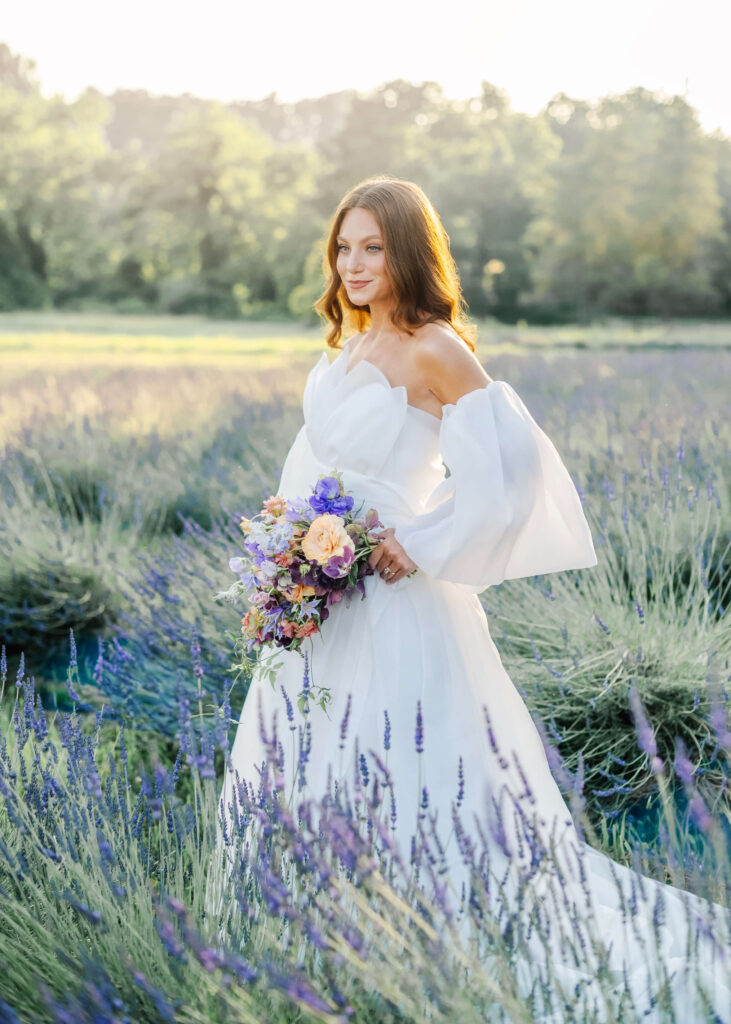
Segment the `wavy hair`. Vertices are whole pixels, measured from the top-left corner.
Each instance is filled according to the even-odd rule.
[[[333,219],[323,258],[322,269],[328,284],[313,309],[330,324],[326,344],[336,349],[344,330],[364,331],[371,322],[369,306],[355,307],[350,301],[336,265],[338,253],[337,237],[346,213],[353,208],[365,208],[375,217],[384,240],[385,261],[395,300],[390,319],[395,328],[413,334],[413,328],[432,322],[446,321],[474,352],[477,329],[466,318],[466,304],[462,294],[457,267],[450,251],[449,238],[438,215],[422,189],[412,181],[385,176],[377,176],[364,180],[350,189],[339,203]]]

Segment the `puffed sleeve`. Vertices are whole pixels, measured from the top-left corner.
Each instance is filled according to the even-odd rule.
[[[441,457],[450,474],[438,484],[427,501],[425,512],[395,527],[395,536],[411,559],[430,577],[461,584],[477,592],[508,579],[595,566],[597,561],[590,529],[575,485],[553,443],[535,421],[519,396],[508,382],[493,380],[485,387],[467,393],[454,404],[444,405],[439,441]]]

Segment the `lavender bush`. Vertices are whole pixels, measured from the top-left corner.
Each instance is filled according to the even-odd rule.
[[[582,753],[589,810],[599,828],[605,815],[643,814],[659,795],[653,775],[631,750],[630,685],[636,684],[656,727],[661,756],[671,759],[674,736],[683,738],[695,767],[715,784],[717,801],[727,801],[727,776],[706,723],[713,688],[726,704],[725,662],[729,646],[727,606],[729,525],[728,498],[729,432],[722,417],[715,414],[728,353],[719,352],[621,353],[521,358],[503,354],[492,375],[512,380],[563,453],[584,498],[601,561],[591,572],[559,574],[492,588],[483,596],[492,631],[507,669],[575,772]],[[213,597],[229,583],[228,559],[238,543],[237,517],[254,512],[271,489],[300,414],[295,402],[248,403],[225,392],[226,405],[214,401],[224,384],[200,375],[195,384],[206,398],[197,423],[128,441],[107,414],[74,429],[43,420],[7,449],[0,480],[11,500],[0,516],[0,535],[8,555],[0,568],[0,632],[15,659],[24,647],[34,654],[46,705],[64,704],[64,667],[69,627],[75,630],[85,702],[95,704],[94,688],[109,704],[109,713],[123,715],[171,740],[174,731],[175,709],[195,638],[208,687],[217,700],[228,692],[235,712],[245,697],[249,677],[232,672],[233,634],[239,626],[235,611]],[[106,387],[104,402],[130,402],[130,380],[122,393]],[[98,671],[97,640],[101,636],[109,671]],[[150,387],[141,370],[135,388]]]
[[[675,738],[684,740],[696,772],[706,776],[720,800],[728,801],[728,770],[708,722],[713,705],[728,706],[728,660],[731,653],[731,630],[727,616],[730,538],[722,467],[728,465],[727,450],[716,437],[693,450],[691,466],[681,443],[671,454],[658,445],[624,468],[621,486],[604,485],[606,500],[596,509],[587,486],[584,494],[600,563],[588,573],[566,573],[495,589],[485,596],[486,611],[505,665],[533,712],[541,718],[574,771],[581,753],[585,754],[587,785],[597,808],[614,815],[657,790],[651,770],[634,747],[629,693],[635,687],[657,727],[657,740],[661,757],[672,760]]]
[[[515,909],[526,901],[488,885],[481,868],[479,837],[463,829],[460,847],[473,866],[471,890],[461,902],[447,898],[446,881],[439,873],[438,838],[427,816],[408,859],[392,846],[387,817],[377,815],[388,789],[387,772],[355,772],[352,792],[286,801],[279,771],[275,723],[265,725],[271,762],[257,793],[238,788],[238,825],[226,833],[222,851],[218,807],[220,777],[215,764],[228,753],[227,708],[204,712],[201,681],[196,677],[197,707],[182,699],[178,712],[178,751],[172,767],[154,761],[150,772],[131,759],[124,727],[117,729],[114,749],[100,747],[104,715],[46,714],[24,669],[9,684],[4,648],[0,662],[1,687],[15,692],[4,704],[0,750],[0,931],[3,949],[15,951],[0,977],[0,994],[6,1019],[58,1022],[110,1021],[373,1021],[532,1021],[550,1005],[566,1022],[602,1020],[605,999],[628,1019],[639,1019],[625,994],[607,977],[605,994],[589,993],[580,985],[558,997],[550,961],[540,972],[527,1001],[516,973],[529,938]],[[680,746],[674,769],[696,807],[695,815],[709,842],[685,877],[696,891],[731,904],[731,865],[703,788]],[[674,878],[686,839],[666,783],[673,768],[659,761],[641,702],[632,698],[640,754],[649,758],[664,793],[667,831],[666,866]],[[547,745],[556,772],[566,785],[577,822],[584,820],[580,781],[571,777],[551,743]],[[587,960],[602,956],[602,938],[588,924]],[[731,744],[727,726],[711,721],[728,761]],[[633,850],[634,862],[648,872],[658,869],[640,848]],[[67,676],[72,699],[78,674],[70,663]],[[528,871],[518,893],[529,894],[533,879]],[[233,870],[222,870],[223,851],[233,858]],[[539,859],[545,869],[553,852],[544,848]],[[187,779],[189,798],[180,799],[181,783]]]
[[[475,890],[457,913],[407,879],[414,865],[391,861],[387,833],[367,825],[377,779],[383,797],[383,776],[373,771],[351,804],[282,807],[276,776],[240,810],[250,826],[227,838],[237,862],[221,914],[213,920],[206,908],[217,850],[217,799],[233,727],[249,681],[229,664],[239,616],[213,595],[227,584],[240,513],[253,513],[274,483],[300,417],[298,399],[268,400],[252,375],[245,378],[251,400],[233,394],[230,373],[166,371],[165,383],[139,370],[100,389],[102,414],[63,427],[64,398],[52,419],[40,410],[5,450],[1,466],[0,638],[13,646],[2,664],[0,771],[0,933],[10,966],[0,973],[0,1020],[66,1021],[383,1020],[523,1020],[515,970],[521,939],[505,928],[514,903],[506,898],[502,923]],[[551,354],[526,359],[506,352],[486,364],[492,376],[512,381],[564,456],[585,501],[600,560],[592,571],[510,582],[483,597],[500,655],[542,729],[553,769],[589,839],[621,860],[729,905],[730,808],[728,694],[729,429],[720,410],[731,358],[721,349],[712,352]],[[151,392],[167,430],[127,430],[144,407],[133,400]],[[591,1021],[593,1011],[574,993],[565,1019]],[[96,389],[91,370],[68,379],[68,389]],[[301,391],[301,366],[283,381],[293,397]],[[464,949],[465,920],[483,938]],[[428,884],[436,870],[427,853],[421,877]],[[42,686],[26,676],[24,648]],[[44,712],[42,701],[76,711]],[[477,954],[493,951],[489,969]]]

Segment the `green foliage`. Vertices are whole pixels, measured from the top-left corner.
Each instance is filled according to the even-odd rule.
[[[58,95],[47,100],[34,90],[18,90],[0,82],[0,134],[3,138],[3,159],[0,168],[0,280],[6,279],[0,291],[0,308],[14,308],[24,303],[38,306],[60,301],[98,278],[100,267],[104,267],[104,241],[94,220],[105,203],[104,162],[107,151],[103,135],[103,124],[109,108],[105,100],[88,92],[71,104]]]
[[[664,101],[640,88],[621,96],[604,98],[595,106],[559,95],[550,105],[546,114],[564,148],[554,168],[552,186],[539,196],[539,212],[527,235],[536,253],[533,271],[536,299],[556,302],[587,320],[601,310],[632,314],[706,313],[719,307],[720,297],[711,284],[710,246],[721,238],[720,201],[717,182],[717,153],[700,128],[694,111],[680,96]]]
[[[731,139],[702,134],[695,112],[681,96],[665,98],[640,88],[590,103],[560,94],[534,118],[514,112],[504,93],[485,81],[477,97],[450,100],[436,82],[390,81],[364,94],[351,90],[283,105],[273,95],[261,101],[223,104],[190,97],[153,97],[142,91],[121,90],[106,98],[90,88],[74,103],[40,95],[32,62],[0,48],[0,126],[7,154],[0,172],[0,309],[60,307],[80,309],[104,302],[126,311],[152,310],[226,318],[257,318],[287,313],[313,321],[312,305],[321,291],[317,257],[332,214],[344,192],[366,176],[384,174],[416,180],[435,203],[449,234],[472,315],[551,322],[610,313],[640,316],[731,314]]]

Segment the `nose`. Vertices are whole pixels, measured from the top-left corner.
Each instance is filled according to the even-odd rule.
[[[346,259],[346,267],[349,272],[353,272],[362,266],[362,258],[355,249],[352,248]]]

